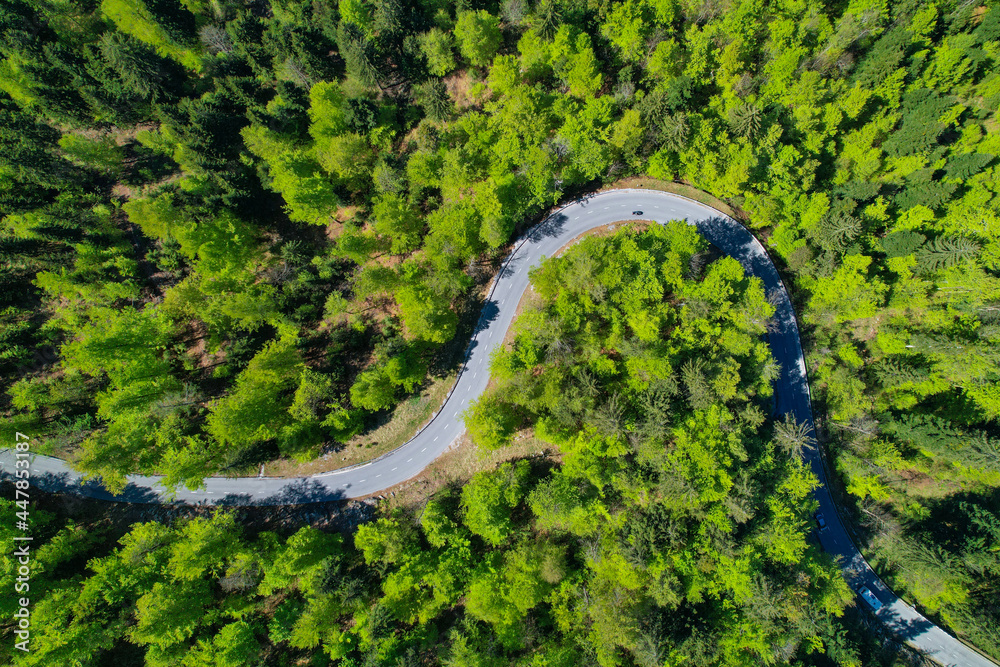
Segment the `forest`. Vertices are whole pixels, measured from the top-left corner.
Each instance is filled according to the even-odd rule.
[[[811,537],[811,492],[818,482],[796,451],[804,445],[797,423],[766,418],[776,366],[760,337],[773,310],[757,278],[747,279],[735,259],[717,259],[692,227],[679,222],[642,231],[626,229],[606,238],[592,237],[542,265],[531,277],[541,303],[519,316],[514,343],[491,360],[496,385],[468,411],[467,422],[479,445],[494,450],[527,425],[560,447],[560,460],[511,460],[431,497],[418,512],[398,511],[358,527],[351,541],[307,527],[283,538],[269,531],[246,537],[231,513],[222,511],[167,526],[156,522],[136,523],[108,553],[88,559],[83,574],[60,576],[97,547],[94,534],[74,524],[45,524],[48,540],[40,551],[43,601],[35,606],[35,648],[16,665],[103,664],[191,665],[308,664],[383,665],[549,665],[780,664],[870,664],[839,618],[853,597],[836,566]]]
[[[547,0],[6,0],[0,10],[0,437],[6,444],[19,431],[116,491],[130,473],[163,474],[167,486],[197,488],[206,476],[253,474],[268,461],[308,462],[350,446],[432,382],[454,374],[489,281],[514,239],[557,203],[636,176],[695,187],[731,207],[765,244],[782,270],[800,318],[820,443],[837,473],[834,491],[853,521],[862,551],[891,588],[953,633],[1000,658],[1000,229],[1000,7],[985,1]],[[115,539],[55,517],[38,529],[46,554],[46,664],[245,664],[335,658],[346,664],[420,664],[436,655],[452,664],[612,664],[709,664],[726,650],[727,661],[871,663],[864,634],[839,613],[851,600],[804,536],[811,478],[793,465],[796,425],[773,421],[765,398],[775,370],[762,339],[768,302],[733,264],[674,227],[588,243],[533,275],[541,308],[523,313],[513,346],[494,361],[495,387],[465,417],[478,448],[493,451],[529,432],[561,452],[545,465],[515,460],[401,514],[383,517],[350,535],[245,533],[225,514],[173,526],[141,524]],[[187,598],[204,602],[189,609],[161,606]],[[168,620],[179,625],[171,635],[149,631]]]

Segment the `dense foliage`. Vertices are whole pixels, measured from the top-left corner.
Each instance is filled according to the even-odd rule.
[[[158,665],[166,667],[243,667],[264,663],[279,650],[266,647],[267,642],[284,645],[284,661],[299,648],[313,645],[320,628],[331,631],[339,605],[359,609],[367,600],[370,577],[358,566],[361,560],[344,551],[343,538],[306,527],[285,538],[268,532],[246,537],[232,514],[222,512],[168,526],[155,522],[138,523],[109,550],[100,544],[103,529],[86,529],[72,523],[62,525],[45,511],[32,511],[38,542],[33,552],[31,636],[30,651],[24,654],[7,641],[0,652],[13,665]],[[17,562],[4,556],[2,582],[13,588]],[[4,596],[4,612],[9,618],[15,610],[15,598]],[[13,538],[12,530],[4,527],[4,540]]]
[[[470,409],[466,423],[481,447],[500,446],[518,426],[531,425],[540,437],[558,444],[562,463],[531,485],[525,463],[506,464],[495,472],[476,476],[461,491],[467,529],[493,546],[506,546],[506,553],[485,562],[491,581],[466,593],[467,612],[494,624],[502,640],[511,625],[521,636],[524,600],[540,599],[522,588],[523,553],[569,542],[569,560],[586,565],[578,576],[558,580],[552,611],[557,629],[567,638],[578,632],[589,638],[583,647],[602,665],[621,664],[623,653],[639,664],[772,664],[820,650],[842,663],[852,662],[851,652],[838,643],[832,619],[852,597],[838,573],[809,541],[811,492],[818,482],[800,459],[804,438],[791,436],[796,424],[766,420],[777,367],[761,337],[773,311],[757,278],[747,279],[737,261],[728,257],[708,263],[707,245],[691,226],[675,223],[636,234],[626,229],[608,238],[587,238],[558,259],[548,260],[531,276],[541,305],[520,315],[512,347],[498,351],[491,364],[494,386]],[[534,535],[517,524],[523,502],[534,518]],[[361,527],[359,537],[381,532],[378,525]],[[587,599],[559,608],[584,590]]]
[[[345,441],[455,358],[446,351],[476,303],[474,286],[514,233],[563,196],[637,173],[693,184],[743,210],[788,270],[802,320],[821,433],[879,568],[905,596],[988,651],[1000,653],[1000,609],[993,593],[1000,585],[1000,470],[998,321],[1000,242],[997,108],[1000,101],[1000,8],[983,1],[624,0],[464,2],[396,0],[208,2],[195,0],[9,0],[0,6],[0,366],[6,382],[4,431],[27,431],[116,489],[127,472],[163,472],[169,483],[196,486],[207,473],[240,472],[277,456],[311,459],[324,445]],[[533,385],[508,400],[513,412],[474,424],[485,444],[536,418],[560,444],[596,407],[581,395],[559,403]],[[623,385],[603,410],[617,416],[637,389]],[[741,379],[705,385],[728,401]],[[707,363],[690,377],[729,377],[725,368]],[[546,392],[577,386],[555,372]],[[628,321],[638,333],[656,325],[654,320]]]
[[[781,664],[862,664],[863,652],[848,639],[838,617],[853,597],[832,561],[809,539],[811,492],[817,481],[798,456],[786,424],[765,420],[774,365],[760,335],[772,310],[757,279],[747,279],[731,257],[714,261],[692,227],[675,223],[640,233],[625,229],[607,239],[588,238],[561,258],[549,260],[532,276],[542,305],[520,316],[515,344],[492,362],[499,384],[471,410],[474,432],[496,444],[505,431],[481,426],[501,422],[512,412],[500,400],[511,400],[526,423],[559,443],[562,459],[557,467],[542,459],[515,460],[476,475],[462,487],[438,493],[416,513],[398,512],[358,528],[352,544],[305,527],[284,541],[269,532],[245,539],[230,514],[220,513],[170,527],[155,523],[136,524],[109,554],[93,559],[75,577],[70,562],[88,549],[86,533],[72,526],[49,530],[39,554],[34,650],[15,664],[77,664],[220,665],[287,664],[294,657],[313,656],[312,664],[373,665],[546,665]]]

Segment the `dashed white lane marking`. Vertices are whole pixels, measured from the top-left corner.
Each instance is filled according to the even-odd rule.
[[[474,372],[473,379],[477,379],[476,378],[478,374],[478,372],[476,372],[475,374]]]
[[[363,483],[367,481],[366,479],[363,479],[359,481],[359,485],[361,483]]]
[[[376,475],[376,478],[383,476],[381,475],[383,474],[380,474]]]
[[[610,208],[606,206],[603,210],[607,210]]]
[[[421,453],[426,451],[427,448],[426,447],[422,449],[421,452]]]
[[[210,491],[205,491],[206,494],[213,494],[216,492]]]
[[[438,440],[439,436],[435,436],[434,440],[432,440],[436,442]]]
[[[412,457],[406,461],[408,463],[412,461],[413,460]]]
[[[398,469],[398,467],[395,467],[390,470],[393,471],[394,471]]]
[[[590,212],[589,210],[587,214],[590,215],[594,213],[595,212],[591,210]]]

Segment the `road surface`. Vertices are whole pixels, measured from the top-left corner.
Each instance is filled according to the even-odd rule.
[[[157,477],[133,476],[123,494],[113,497],[96,482],[82,483],[80,475],[59,459],[37,455],[31,467],[33,484],[50,491],[71,491],[92,497],[148,503],[178,500],[189,503],[270,505],[303,503],[369,496],[414,477],[442,453],[465,431],[459,415],[488,385],[490,352],[503,341],[521,296],[529,284],[528,270],[589,229],[636,218],[663,223],[678,219],[696,225],[702,235],[722,251],[740,261],[747,272],[760,278],[776,306],[776,325],[767,338],[782,371],[775,387],[776,413],[792,413],[797,420],[812,425],[811,400],[796,320],[789,296],[775,268],[760,243],[742,225],[715,209],[670,193],[640,190],[610,190],[570,203],[548,217],[519,240],[493,284],[467,352],[465,363],[448,400],[424,429],[405,445],[374,461],[359,466],[300,478],[208,478],[204,490],[178,492],[175,498],[159,486]],[[823,548],[838,559],[853,590],[866,585],[884,605],[875,615],[897,636],[942,665],[982,667],[995,664],[959,642],[895,596],[872,571],[848,535],[826,485],[826,471],[817,447],[805,451],[805,459],[822,483],[815,495],[829,526],[818,534]],[[0,451],[4,474],[12,470],[10,450]],[[858,605],[867,604],[858,596]]]

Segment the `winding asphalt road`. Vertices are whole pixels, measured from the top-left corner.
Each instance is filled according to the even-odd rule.
[[[202,491],[180,491],[174,498],[158,484],[159,477],[133,476],[124,492],[114,497],[95,482],[81,482],[81,476],[60,459],[36,455],[31,466],[32,483],[42,489],[123,501],[150,503],[176,501],[222,505],[247,504],[271,505],[316,502],[368,496],[412,478],[446,450],[465,430],[459,415],[488,385],[490,352],[502,342],[523,292],[529,286],[528,270],[579,235],[593,228],[636,218],[662,223],[679,219],[695,225],[707,240],[742,263],[748,273],[760,278],[776,306],[774,331],[768,335],[769,343],[783,370],[775,388],[777,414],[792,413],[797,420],[812,425],[810,394],[795,316],[789,296],[776,270],[760,243],[741,224],[716,210],[680,196],[657,191],[637,190],[613,190],[575,201],[556,211],[519,240],[494,283],[467,352],[466,361],[449,398],[427,426],[405,445],[371,463],[303,478],[208,478]],[[838,560],[852,589],[867,586],[884,605],[875,615],[898,637],[936,662],[946,665],[983,667],[996,664],[965,646],[894,595],[872,571],[848,535],[825,482],[826,472],[820,452],[812,447],[803,456],[823,484],[814,494],[829,526],[817,535],[823,548]],[[0,461],[6,476],[13,468],[11,450],[0,450]]]

